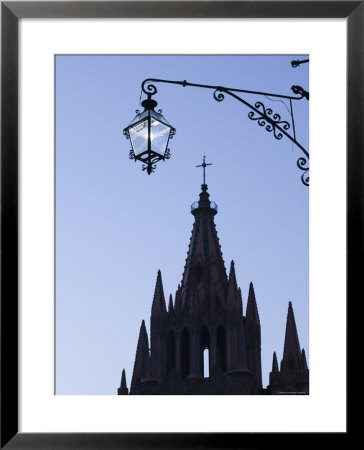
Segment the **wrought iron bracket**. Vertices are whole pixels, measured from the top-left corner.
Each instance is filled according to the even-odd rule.
[[[213,98],[218,102],[224,101],[225,94],[236,99],[250,109],[248,116],[251,120],[255,120],[260,126],[265,128],[267,132],[272,132],[274,137],[279,140],[285,136],[289,139],[301,150],[304,155],[297,160],[297,166],[302,172],[301,181],[305,186],[309,186],[309,153],[296,139],[292,105],[292,101],[302,100],[304,98],[309,99],[308,92],[299,86],[292,86],[292,90],[296,96],[290,96],[271,93],[218,86],[200,84],[187,82],[186,80],[182,81],[175,81],[151,78],[147,78],[142,82],[141,89],[147,95],[149,99],[158,92],[154,83],[174,84],[175,85],[204,88],[213,90]],[[272,97],[289,100],[290,106],[290,111],[292,122],[293,136],[287,131],[292,127],[289,122],[281,119],[281,116],[270,108],[266,108],[264,104],[260,101],[255,102],[254,105],[248,102],[241,94],[252,94],[267,97]]]

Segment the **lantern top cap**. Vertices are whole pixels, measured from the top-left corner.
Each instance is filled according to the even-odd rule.
[[[162,123],[171,129],[171,131],[174,135],[176,130],[175,129],[165,118],[162,114],[161,111],[156,112],[153,108],[147,109],[143,103],[148,101],[148,100],[144,100],[141,105],[145,107],[144,111],[140,112],[139,110],[136,111],[136,115],[130,123],[124,130],[124,135],[128,130],[129,128],[135,126],[135,124],[143,121],[149,118],[152,118]],[[155,100],[150,100],[156,104]]]
[[[145,109],[146,110],[154,110],[154,108],[159,104],[156,101],[150,98],[146,98],[142,103],[142,105]]]

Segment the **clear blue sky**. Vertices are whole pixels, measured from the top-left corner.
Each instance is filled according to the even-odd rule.
[[[273,351],[277,351],[278,361],[282,358],[288,301],[292,301],[301,345],[309,358],[308,219],[309,189],[302,184],[296,162],[302,154],[287,138],[279,141],[248,117],[249,109],[228,96],[220,103],[215,101],[210,90],[161,84],[155,97],[166,118],[178,131],[169,146],[172,155],[170,161],[158,163],[156,172],[150,176],[141,170],[141,164],[128,159],[130,144],[121,133],[140,107],[141,81],[150,77],[216,85],[291,95],[290,87],[295,84],[309,90],[308,63],[293,69],[290,62],[306,55],[248,56],[241,55],[147,56],[99,55],[79,56],[56,56],[56,394],[116,394],[122,369],[126,369],[128,388],[131,379],[140,324],[144,318],[148,329],[157,271],[161,270],[166,298],[175,292],[181,279],[193,223],[190,206],[198,197],[202,180],[201,162],[204,154],[213,165],[207,168],[206,176],[211,198],[220,208],[215,220],[227,270],[234,259],[238,284],[242,289],[244,314],[250,280],[254,284],[262,330],[262,371],[264,388],[268,383]],[[294,102],[297,139],[308,149],[308,101]],[[288,120],[287,108],[283,103],[253,96],[245,96],[250,102],[261,101]]]

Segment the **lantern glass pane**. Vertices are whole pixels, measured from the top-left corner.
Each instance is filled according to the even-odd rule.
[[[153,151],[163,156],[164,156],[168,143],[170,131],[170,127],[169,127],[164,124],[153,118],[151,120],[151,146]]]
[[[129,132],[130,138],[133,148],[135,155],[138,155],[142,153],[147,150],[148,146],[148,120],[144,120],[129,128]]]

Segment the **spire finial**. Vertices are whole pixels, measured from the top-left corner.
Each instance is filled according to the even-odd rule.
[[[206,156],[204,154],[203,159],[203,163],[200,165],[195,166],[198,167],[202,167],[203,169],[203,182],[204,186],[206,184],[205,179],[205,170],[207,166],[212,165],[212,163],[206,163],[205,160]]]

